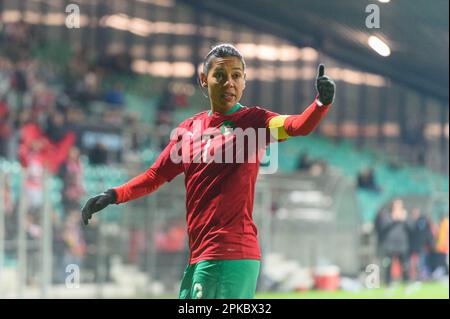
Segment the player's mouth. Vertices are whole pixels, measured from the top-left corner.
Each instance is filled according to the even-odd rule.
[[[230,93],[225,93],[221,95],[223,96],[222,97],[225,101],[230,102],[234,100],[235,96],[234,94]]]

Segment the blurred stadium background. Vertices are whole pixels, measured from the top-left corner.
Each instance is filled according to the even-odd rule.
[[[248,82],[243,105],[260,105],[283,114],[299,113],[314,97],[314,79],[318,62],[326,63],[328,73],[338,84],[335,104],[320,127],[309,137],[293,139],[279,145],[279,169],[275,175],[260,175],[257,185],[254,213],[264,257],[258,289],[259,297],[364,298],[414,297],[448,298],[448,198],[449,186],[448,1],[383,1],[229,0],[225,1],[165,0],[82,0],[1,0],[0,11],[0,298],[39,298],[176,297],[178,285],[187,262],[183,176],[166,185],[151,196],[120,206],[108,207],[88,228],[80,224],[80,207],[89,196],[121,184],[150,166],[167,142],[170,130],[187,117],[208,108],[208,102],[197,85],[197,72],[206,53],[217,42],[233,42],[242,52],[248,65]],[[400,293],[366,288],[373,264],[380,268],[380,285],[385,288],[383,260],[377,235],[377,216],[387,213],[394,198],[402,198],[408,213],[407,223],[414,225],[413,209],[418,209],[429,223],[433,240],[425,244],[425,267],[410,267],[410,281]],[[380,10],[381,29],[370,29],[365,26],[368,4],[376,4]],[[80,28],[67,28],[68,4],[78,4]],[[390,46],[390,51],[377,53],[367,42],[374,35]],[[399,283],[399,264],[395,262],[391,273]],[[80,285],[76,286],[77,271],[67,265],[79,265]],[[412,264],[417,263],[417,256],[411,256]]]

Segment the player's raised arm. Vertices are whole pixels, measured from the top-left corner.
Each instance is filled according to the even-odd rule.
[[[335,91],[335,85],[334,81],[325,75],[325,66],[321,63],[318,68],[318,72],[316,80],[316,86],[317,96],[313,103],[303,112],[298,115],[282,115],[272,118],[269,123],[270,130],[278,135],[275,136],[280,140],[293,136],[302,136],[307,135],[314,130],[328,111],[334,99]]]
[[[182,163],[174,163],[170,157],[170,153],[176,141],[172,141],[163,151],[159,156],[155,163],[145,172],[135,177],[123,185],[109,189],[101,194],[93,197],[88,200],[82,210],[82,218],[85,225],[87,225],[93,214],[105,208],[111,204],[119,204],[133,200],[149,194],[157,190],[164,183],[171,180],[183,171]]]

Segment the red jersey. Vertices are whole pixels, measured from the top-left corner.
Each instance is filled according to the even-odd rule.
[[[279,114],[257,107],[246,107],[238,104],[226,114],[205,111],[186,120],[179,125],[169,144],[148,171],[120,187],[115,188],[118,204],[152,192],[165,182],[169,182],[181,173],[185,174],[187,225],[188,229],[191,265],[203,260],[260,259],[261,255],[257,239],[257,229],[252,218],[255,185],[261,159],[270,140],[269,120]],[[234,133],[240,130],[251,134],[251,129],[256,134],[250,138],[243,138],[244,142],[238,139]],[[306,125],[316,126],[323,115],[304,121]],[[323,111],[315,111],[318,105],[313,105],[313,113]]]

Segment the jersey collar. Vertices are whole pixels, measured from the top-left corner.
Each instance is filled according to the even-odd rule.
[[[242,105],[239,103],[236,104],[236,105],[232,107],[229,111],[228,111],[223,115],[229,115],[236,112],[237,111],[241,108],[242,108]],[[211,110],[208,112],[208,116],[211,116],[212,115],[212,111]]]

